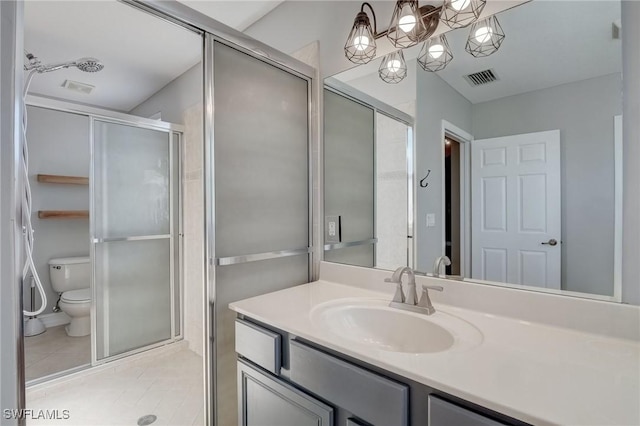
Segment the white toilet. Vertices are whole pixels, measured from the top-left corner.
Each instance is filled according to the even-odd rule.
[[[58,258],[50,259],[49,264],[49,270],[52,288],[58,293],[61,293],[61,297],[58,307],[71,318],[71,322],[65,327],[66,331],[69,336],[78,337],[89,335],[91,330],[90,315],[91,300],[90,277],[91,270],[89,257],[70,257],[66,258]]]

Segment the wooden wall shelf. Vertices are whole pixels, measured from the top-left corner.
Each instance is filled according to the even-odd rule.
[[[38,218],[43,219],[84,219],[89,218],[89,210],[71,210],[67,211],[59,210],[42,210],[38,212]]]
[[[37,174],[37,182],[60,184],[87,185],[89,184],[89,178],[85,177],[67,176],[59,175]]]

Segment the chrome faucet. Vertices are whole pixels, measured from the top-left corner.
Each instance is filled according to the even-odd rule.
[[[432,276],[437,278],[440,277],[440,273],[442,262],[446,266],[452,265],[451,264],[451,262],[447,255],[443,255],[445,256],[439,256],[434,262],[433,267]]]
[[[415,273],[410,267],[399,267],[394,272],[391,278],[386,278],[384,282],[393,283],[397,285],[396,291],[392,300],[389,305],[391,307],[430,315],[434,313],[435,311],[428,294],[428,289],[439,291],[443,291],[443,287],[439,286],[434,286],[422,285],[422,293],[419,301],[416,290]],[[402,275],[406,272],[409,277],[407,297],[405,297],[402,287]]]
[[[396,303],[406,303],[412,305],[416,303],[417,298],[415,278],[415,272],[409,267],[399,267],[394,272],[391,278],[385,279],[385,282],[393,283],[397,284],[396,291],[392,301]],[[402,275],[406,272],[409,277],[408,290],[408,294],[406,298],[402,288]]]

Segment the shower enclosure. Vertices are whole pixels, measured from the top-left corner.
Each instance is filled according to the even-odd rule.
[[[80,106],[76,104],[36,97],[27,96],[27,104],[38,109],[56,112],[59,116],[74,116],[76,121],[88,123],[77,135],[89,145],[89,240],[86,247],[91,260],[91,301],[91,362],[92,366],[181,339],[183,332],[182,307],[183,292],[182,267],[182,184],[183,127],[175,124]],[[59,374],[41,378],[47,380]],[[81,221],[76,226],[85,226]]]

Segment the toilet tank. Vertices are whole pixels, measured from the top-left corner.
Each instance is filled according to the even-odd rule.
[[[62,293],[66,291],[86,288],[90,287],[91,270],[89,257],[68,257],[66,258],[55,258],[49,260],[49,269],[51,284],[54,290],[58,293]]]

